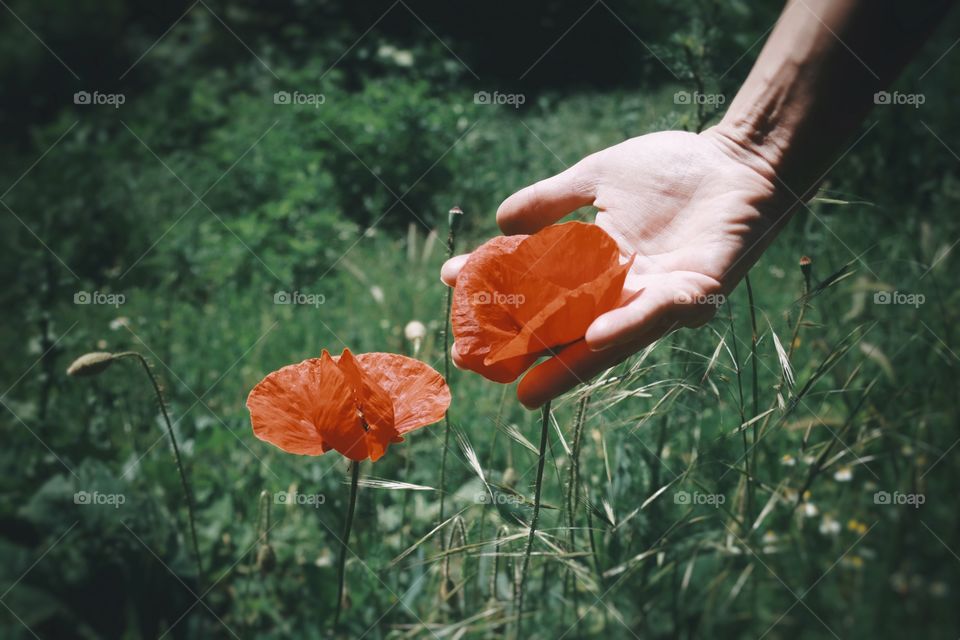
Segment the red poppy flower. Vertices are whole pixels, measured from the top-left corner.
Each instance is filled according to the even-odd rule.
[[[408,357],[386,353],[353,354],[346,348],[340,357],[332,357],[325,349],[320,357],[287,366],[266,376],[249,394],[247,401],[255,436],[288,452],[305,455],[319,455],[333,449],[353,460],[380,459],[389,444],[401,442],[406,433],[441,420],[451,401],[450,391],[442,376],[426,364]]]
[[[494,237],[473,252],[457,276],[451,319],[457,352],[464,367],[497,382],[511,382],[551,349],[582,339],[593,319],[616,306],[633,257],[622,264],[618,245],[605,231],[593,224],[569,222],[547,227],[535,234]]]

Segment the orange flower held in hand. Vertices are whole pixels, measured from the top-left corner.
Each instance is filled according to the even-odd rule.
[[[387,353],[353,354],[346,348],[340,357],[332,357],[325,349],[320,357],[287,366],[266,376],[249,394],[247,401],[255,436],[288,452],[305,455],[319,455],[333,449],[352,460],[379,459],[391,443],[401,442],[406,433],[441,420],[451,401],[450,391],[442,376],[426,364],[408,357]]]
[[[505,383],[514,381],[543,355],[555,348],[581,340],[594,318],[616,307],[633,257],[622,263],[618,245],[604,230],[593,224],[570,222],[547,227],[535,234],[494,237],[472,253],[457,277],[451,320],[459,364],[493,381]]]

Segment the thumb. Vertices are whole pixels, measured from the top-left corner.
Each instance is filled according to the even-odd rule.
[[[601,351],[628,342],[659,327],[664,323],[673,304],[673,296],[667,287],[652,286],[641,290],[625,305],[603,314],[593,321],[586,331],[585,340],[591,349]]]
[[[595,182],[585,159],[561,173],[531,185],[511,195],[500,206],[497,212],[497,223],[506,235],[533,233],[565,216],[578,208],[592,204],[595,197]]]
[[[704,324],[716,314],[718,300],[721,305],[725,297],[720,292],[720,285],[709,277],[689,272],[681,272],[672,274],[651,274],[643,278],[643,285],[626,304],[597,317],[586,331],[585,340],[591,349],[600,351],[636,339],[653,331],[668,333],[679,327],[697,327]]]

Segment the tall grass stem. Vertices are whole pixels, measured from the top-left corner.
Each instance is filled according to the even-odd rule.
[[[549,433],[551,403],[548,401],[542,408],[542,420],[537,471],[535,487],[533,513],[531,519],[528,536],[519,578],[516,619],[517,636],[522,637],[522,620],[524,593],[524,588],[530,561],[531,552],[535,536],[539,518],[543,477]]]
[[[174,454],[175,463],[178,470],[182,488],[186,499],[189,527],[195,561],[198,574],[198,582],[202,589],[204,582],[204,577],[196,530],[192,489],[183,465],[178,444],[158,381],[153,374],[147,360],[137,352],[129,351],[114,354],[115,359],[126,358],[133,358],[138,360],[150,380],[163,416]]]

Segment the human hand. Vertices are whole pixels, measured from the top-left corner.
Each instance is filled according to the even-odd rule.
[[[536,407],[619,362],[678,327],[696,327],[708,322],[724,299],[753,264],[800,200],[781,185],[770,166],[741,143],[716,127],[699,134],[671,131],[642,136],[593,154],[562,173],[521,190],[504,201],[497,213],[497,222],[505,234],[531,234],[583,206],[592,205],[599,209],[595,222],[617,241],[624,256],[637,255],[625,282],[619,307],[595,318],[584,339],[568,346],[530,371],[519,384],[518,397],[525,406]],[[449,259],[440,272],[444,283],[453,286],[468,254]],[[460,361],[454,343],[452,354],[455,365]]]

